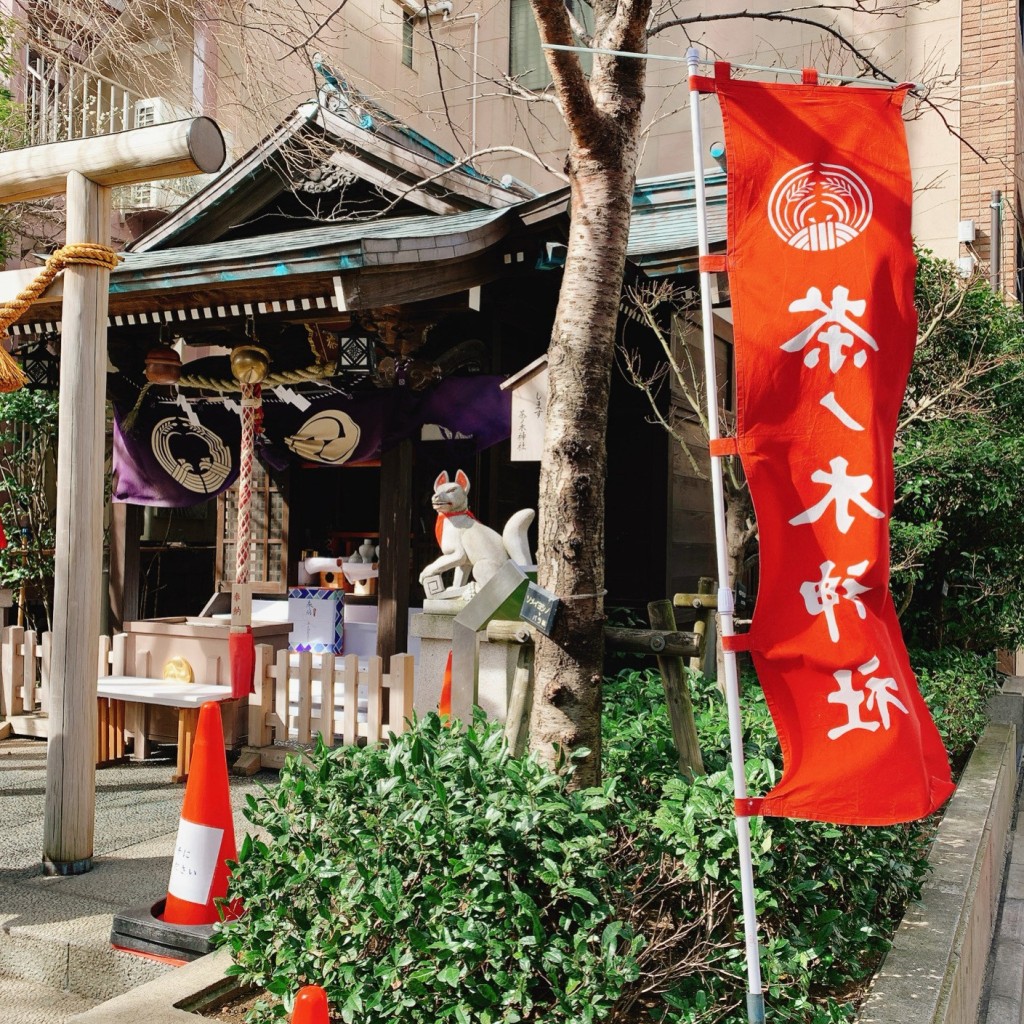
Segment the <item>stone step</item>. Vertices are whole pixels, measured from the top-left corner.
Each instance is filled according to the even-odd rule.
[[[114,847],[107,856],[97,856],[91,872],[71,877],[44,877],[38,867],[11,871],[5,880],[0,907],[0,976],[39,983],[96,1000],[106,1000],[172,969],[169,965],[113,949],[109,943],[113,916],[126,906],[165,894],[168,874],[167,839],[159,833],[172,828],[171,811],[147,804],[147,793],[138,791],[128,797],[151,815],[143,827],[129,823],[105,827],[104,843]],[[39,822],[33,822],[26,836],[18,826],[11,831],[12,844],[37,848]],[[129,836],[116,835],[118,827],[138,838],[151,830],[157,837],[130,844]],[[10,803],[16,805],[19,799],[17,787]]]
[[[97,1001],[109,999],[173,969],[170,965],[147,959],[115,949],[109,944],[114,908],[104,901],[58,894],[44,884],[23,884],[6,890],[2,915],[3,923],[0,938],[0,977],[36,983]],[[29,881],[65,883],[69,880],[38,879]]]
[[[66,1024],[73,1017],[99,1005],[99,1001],[39,984],[22,980],[0,977],[0,1007],[2,1007],[3,1019],[11,1024]]]

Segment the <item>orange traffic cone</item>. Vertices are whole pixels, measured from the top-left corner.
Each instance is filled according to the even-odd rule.
[[[439,704],[439,716],[443,719],[450,719],[451,715],[452,666],[453,652],[450,651],[447,658],[446,666],[444,672]]]
[[[301,987],[296,996],[291,1024],[328,1024],[328,1004],[325,989],[315,985]]]
[[[202,704],[195,737],[191,767],[185,793],[164,912],[160,919],[174,925],[206,925],[218,921],[222,915],[214,901],[226,897],[229,872],[226,862],[237,858],[220,707],[215,701]],[[225,918],[238,917],[241,912],[241,904],[232,904],[222,913]]]

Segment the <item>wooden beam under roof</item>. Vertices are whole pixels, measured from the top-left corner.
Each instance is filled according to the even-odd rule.
[[[489,283],[503,275],[531,269],[549,233],[563,231],[564,205],[545,206],[545,218],[525,229],[517,208],[473,212],[449,218],[425,217],[332,226],[314,230],[156,252],[128,254],[125,263],[112,273],[109,303],[111,326],[181,322],[245,315],[248,305],[260,313],[311,313],[310,318],[353,310],[430,300]],[[56,324],[63,287],[58,279],[22,319],[29,324]],[[0,302],[10,298],[36,273],[32,271],[0,272]]]

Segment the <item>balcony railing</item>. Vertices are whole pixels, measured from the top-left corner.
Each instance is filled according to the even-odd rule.
[[[154,122],[149,107],[139,105],[140,96],[116,82],[88,69],[38,42],[31,42],[24,45],[23,69],[24,95],[13,97],[24,104],[26,123],[25,144],[30,146],[112,133]]]

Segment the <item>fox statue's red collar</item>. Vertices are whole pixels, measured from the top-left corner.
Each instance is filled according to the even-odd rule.
[[[444,521],[447,519],[461,516],[465,516],[471,519],[476,519],[473,513],[467,508],[466,509],[457,511],[447,512],[438,511],[435,526],[435,535],[439,548],[441,544]]]

